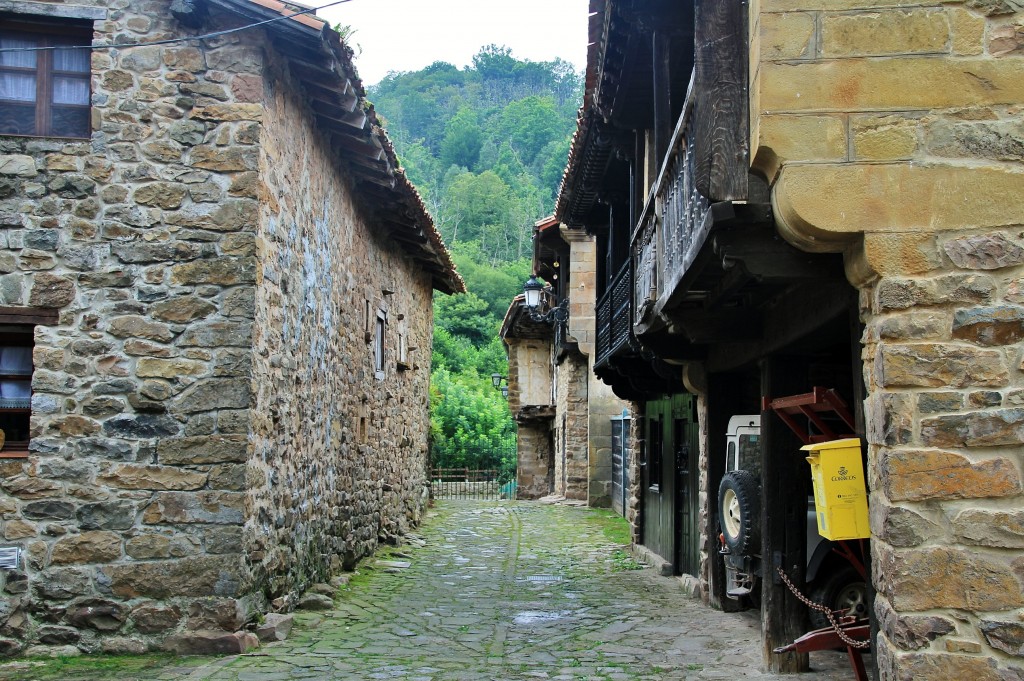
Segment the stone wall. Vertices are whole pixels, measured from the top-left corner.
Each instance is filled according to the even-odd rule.
[[[1024,336],[1024,299],[1019,292],[1024,272],[1024,250],[1019,229],[944,235],[931,241],[937,264],[930,272],[882,278],[864,294],[866,381],[870,391],[866,409],[869,445],[874,578],[878,594],[876,609],[882,629],[877,649],[884,678],[932,678],[937,670],[959,669],[959,676],[983,679],[1010,678],[999,674],[1024,673],[1024,628],[1019,621],[1024,603],[1022,522],[1024,517],[1020,462],[1024,416],[1024,383],[1019,342]]]
[[[35,327],[31,454],[25,459],[0,459],[0,530],[3,545],[24,548],[22,569],[0,573],[0,655],[38,644],[131,653],[162,645],[179,650],[189,630],[237,631],[269,598],[286,598],[415,523],[423,502],[431,291],[428,277],[412,270],[391,244],[374,235],[352,206],[352,187],[318,145],[326,146],[259,34],[238,33],[198,46],[159,46],[93,51],[92,139],[84,141],[0,137],[0,306],[32,306],[59,310],[57,325]],[[112,2],[106,19],[94,23],[97,42],[181,35],[164,0],[144,4]],[[388,352],[384,380],[376,381],[363,316],[365,300],[388,313]],[[407,335],[412,369],[398,373],[394,354],[398,332]]]
[[[751,3],[751,147],[754,167],[770,181],[780,232],[793,243],[809,251],[844,251],[864,233],[864,255],[849,264],[852,275],[862,277],[866,268],[880,274],[909,264],[928,267],[927,256],[918,251],[910,234],[949,229],[983,229],[1018,223],[1024,204],[1019,163],[1022,158],[1019,107],[1024,101],[1024,81],[1019,77],[1024,59],[1024,13],[1016,0],[990,0],[894,2],[887,0],[756,0]]]
[[[331,144],[312,124],[310,111],[281,65],[273,64],[267,82],[260,161],[262,202],[257,237],[257,285],[253,342],[254,397],[244,543],[255,573],[252,588],[274,598],[293,596],[374,550],[379,541],[392,542],[418,521],[425,501],[432,316],[430,275],[412,264],[396,244],[373,230],[353,204],[353,188],[329,152]],[[384,376],[375,372],[375,328],[378,310],[386,315]],[[399,366],[399,336],[408,346],[407,369]]]
[[[630,459],[629,474],[630,483],[627,495],[627,505],[626,516],[631,528],[631,540],[634,545],[641,545],[643,537],[641,524],[642,518],[643,492],[643,465],[646,461],[646,443],[644,439],[644,415],[643,402],[629,402],[631,416],[629,436],[632,450]]]
[[[550,418],[542,421],[534,421],[519,424],[517,430],[517,498],[525,500],[537,499],[552,494],[553,466],[552,430]]]
[[[59,308],[58,325],[35,327],[31,456],[0,462],[0,502],[4,543],[25,548],[24,569],[4,574],[0,622],[3,652],[13,652],[23,644],[74,645],[86,650],[136,651],[179,627],[237,629],[246,617],[241,536],[247,451],[250,339],[256,269],[254,257],[260,104],[261,54],[233,44],[239,37],[204,50],[188,46],[151,47],[93,52],[93,135],[91,141],[0,138],[0,305]],[[148,8],[113,10],[94,26],[98,41],[180,33],[162,2]]]
[[[589,456],[590,452],[588,406],[588,384],[590,376],[587,358],[575,352],[569,352],[562,361],[555,366],[555,396],[554,447],[554,483],[555,493],[570,499],[587,500],[589,489]]]
[[[588,505],[596,507],[609,507],[611,503],[611,418],[620,416],[628,404],[617,398],[609,387],[597,378],[593,371],[594,348],[597,264],[596,237],[581,230],[572,230],[562,226],[559,233],[570,246],[569,265],[569,311],[568,334],[576,343],[589,364],[587,369],[588,471]]]
[[[777,220],[784,237],[806,250],[845,251],[848,277],[861,290],[869,463],[873,574],[881,632],[876,646],[882,679],[952,678],[1007,679],[1024,675],[1021,616],[1024,600],[1021,464],[1022,372],[1024,245],[1019,227],[1024,209],[1024,133],[1020,113],[1024,98],[1024,15],[1020,3],[1007,0],[901,3],[850,0],[761,0],[751,6],[752,145],[756,168],[772,181]]]
[[[517,422],[517,499],[537,499],[551,494],[553,477],[552,416],[554,411],[551,394],[551,373],[550,368],[551,344],[549,340],[519,338],[510,335],[503,338],[508,350],[508,406]],[[513,306],[518,307],[518,301],[513,301]]]

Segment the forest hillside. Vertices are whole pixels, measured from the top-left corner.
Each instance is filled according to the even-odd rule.
[[[505,311],[530,274],[532,223],[550,214],[566,160],[582,92],[582,78],[566,61],[538,62],[516,59],[508,48],[491,45],[481,49],[465,69],[441,61],[416,72],[391,73],[367,92],[385,125],[407,173],[421,193],[467,285],[467,295],[435,297],[435,329],[431,399],[431,451],[433,466],[503,468],[506,478],[515,475],[515,427],[501,394],[491,386],[491,373],[507,374],[505,351],[497,334]]]

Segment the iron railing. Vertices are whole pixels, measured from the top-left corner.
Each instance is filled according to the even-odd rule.
[[[475,500],[496,500],[515,497],[515,481],[501,483],[500,470],[479,470],[467,468],[436,468],[431,471],[430,480],[431,499],[448,500],[458,499]]]

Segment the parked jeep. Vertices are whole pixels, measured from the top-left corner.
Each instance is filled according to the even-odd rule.
[[[758,581],[762,578],[760,498],[761,494],[760,415],[736,415],[730,419],[727,431],[726,472],[721,482],[719,492],[719,511],[722,535],[721,551],[725,562],[727,596],[737,600],[758,593]],[[807,562],[805,576],[810,599],[836,610],[861,617],[867,617],[867,586],[864,579],[847,558],[836,552],[837,544],[818,534],[814,499],[811,495],[808,499],[807,528]],[[810,621],[814,628],[828,627],[830,623],[822,612],[810,608]]]

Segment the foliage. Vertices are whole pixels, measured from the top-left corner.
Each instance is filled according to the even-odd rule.
[[[500,478],[504,481],[515,476],[515,426],[509,417],[507,403],[492,386],[489,378],[475,377],[463,374],[456,377],[447,369],[441,368],[434,371],[432,378],[430,434],[431,444],[431,462],[433,466],[448,468],[460,468],[464,467],[501,470]]]
[[[631,529],[629,523],[620,515],[608,509],[600,509],[592,508],[587,511],[593,518],[597,522],[602,526],[602,531],[606,539],[614,543],[622,545],[629,545],[631,542]]]
[[[51,658],[23,658],[3,663],[0,667],[0,678],[10,681],[95,681],[100,678],[109,679],[128,679],[157,678],[171,666],[183,669],[201,666],[216,658],[191,656],[185,657],[159,653],[147,653],[139,655],[110,655],[106,654]]]
[[[550,213],[565,162],[581,94],[582,78],[566,61],[536,62],[516,59],[507,47],[488,45],[473,57],[473,65],[462,70],[447,62],[437,62],[417,72],[392,72],[369,91],[376,109],[385,122],[408,175],[424,195],[447,243],[479,241],[484,258],[491,262],[514,260],[528,255],[532,223]]]
[[[508,47],[488,45],[475,54],[472,65],[463,69],[439,61],[417,72],[391,73],[368,92],[391,137],[409,178],[417,185],[467,285],[468,295],[436,298],[431,403],[431,451],[433,466],[502,468],[507,479],[515,475],[515,426],[504,400],[491,383],[491,373],[508,374],[505,348],[497,334],[506,311],[530,274],[532,226],[536,220],[550,214],[566,160],[582,91],[582,78],[566,61],[538,62],[516,59]]]
[[[450,119],[446,125],[440,149],[440,161],[444,167],[459,166],[466,168],[476,166],[483,142],[483,132],[477,119],[477,112],[467,107],[463,107]]]

